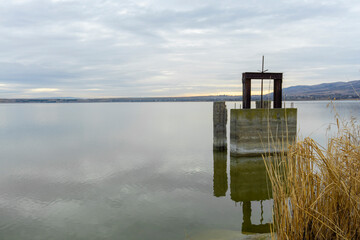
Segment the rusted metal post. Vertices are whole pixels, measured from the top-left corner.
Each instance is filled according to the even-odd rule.
[[[274,108],[282,108],[282,79],[274,79],[274,95],[273,93],[274,100],[273,98],[274,104]]]
[[[251,103],[251,79],[243,77],[243,109],[250,109]]]
[[[261,98],[260,102],[261,108],[264,108],[263,101],[263,79],[261,79]],[[262,56],[262,69],[261,73],[264,73],[264,56]]]

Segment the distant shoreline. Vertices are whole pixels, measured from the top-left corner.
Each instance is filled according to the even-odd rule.
[[[329,100],[360,100],[360,80],[354,80],[356,81],[342,82],[326,83],[314,85],[304,85],[294,86],[282,89],[283,101],[306,101]],[[37,98],[0,98],[0,103],[88,103],[111,102],[204,102],[227,101],[242,101],[242,96],[216,95],[210,95],[208,96],[171,97],[114,97],[92,98],[61,97]],[[273,99],[272,93],[264,95],[264,100]],[[255,101],[260,99],[260,95],[252,95],[251,100]]]
[[[123,102],[204,102],[227,101],[229,102],[234,101],[242,101],[242,96],[196,96],[194,97],[156,97],[134,98],[92,98],[88,99],[76,98],[27,98],[5,99],[0,99],[0,104],[3,103],[100,103]],[[304,96],[302,97],[288,97],[284,96],[283,101],[310,101],[333,100],[360,100],[359,98],[328,98],[330,97],[316,98],[311,96],[309,97]],[[252,96],[252,101],[260,100],[260,96]]]

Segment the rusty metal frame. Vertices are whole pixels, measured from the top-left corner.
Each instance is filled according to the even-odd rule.
[[[261,72],[245,72],[242,74],[243,94],[243,109],[250,109],[251,97],[251,80],[254,79],[273,79],[274,81],[274,90],[273,94],[274,108],[281,108],[282,104],[282,85],[283,73]]]

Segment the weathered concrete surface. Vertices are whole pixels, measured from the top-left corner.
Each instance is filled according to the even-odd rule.
[[[214,102],[213,107],[213,146],[214,150],[226,150],[227,148],[227,137],[226,133],[227,117],[227,111],[226,107],[225,102]]]
[[[266,153],[274,153],[287,150],[288,145],[293,143],[296,139],[297,125],[297,109],[293,108],[289,108],[287,109],[232,109],[230,118],[230,154],[233,156],[257,156]]]

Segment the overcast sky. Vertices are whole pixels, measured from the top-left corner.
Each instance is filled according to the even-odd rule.
[[[360,0],[354,0],[265,0],[261,1],[223,0],[142,0],[136,1],[118,0],[10,0],[0,0],[0,98],[29,97],[110,97],[180,96],[218,94],[241,94],[241,72],[261,70],[261,56],[265,54],[265,66],[269,71],[284,72],[284,87],[296,85],[309,85],[327,82],[360,80]],[[265,88],[269,89],[270,82],[266,81]],[[258,89],[255,85],[252,90],[256,93]]]

